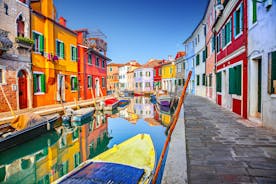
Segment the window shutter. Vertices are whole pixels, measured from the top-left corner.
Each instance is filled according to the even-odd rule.
[[[78,58],[78,51],[76,46],[75,48],[75,58],[76,62]]]
[[[229,43],[232,39],[232,18],[230,18],[229,27]]]
[[[40,46],[39,50],[42,55],[44,51],[44,37],[45,36],[41,35],[39,37]]]
[[[35,94],[37,91],[37,75],[35,74],[33,74],[33,88]]]
[[[41,77],[41,92],[46,92],[45,89],[45,74],[42,74]]]
[[[236,31],[237,21],[236,23],[237,19],[236,10],[234,13],[234,36],[236,36],[237,32]]]
[[[236,81],[235,76],[235,69],[233,68],[229,68],[229,94],[235,94],[235,79]]]
[[[217,92],[221,92],[221,72],[218,72],[216,75],[216,88]]]
[[[238,65],[236,68],[236,75],[235,73],[236,79],[235,78],[236,86],[236,93],[237,95],[241,95],[241,86],[242,74],[241,76],[242,72],[241,69],[241,65]]]
[[[253,12],[252,11],[253,14],[252,21],[254,24],[257,20],[257,0],[252,0]]]
[[[64,43],[61,42],[60,45],[60,52],[61,58],[65,59],[64,58]]]
[[[276,89],[273,88],[273,81],[276,80],[276,51],[274,51],[273,53],[272,51],[271,62],[271,93],[275,93],[274,94],[276,93]]]
[[[36,33],[32,32],[32,38],[34,42],[33,47],[34,52],[35,51],[36,45],[36,41],[35,34]]]
[[[59,44],[57,43],[59,43],[56,39],[56,54],[59,58],[60,57],[59,50]]]
[[[74,90],[77,90],[77,77],[74,77],[74,82],[73,80],[74,84]]]

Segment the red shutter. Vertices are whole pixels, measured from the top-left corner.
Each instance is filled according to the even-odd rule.
[[[18,21],[17,25],[18,23],[18,31],[17,29],[18,33],[18,36],[20,36],[24,37],[24,22],[22,21]]]

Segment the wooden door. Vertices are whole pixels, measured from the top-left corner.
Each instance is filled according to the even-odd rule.
[[[27,104],[28,106],[27,101],[27,80],[26,73],[25,75],[22,71],[21,73],[23,74],[19,75],[18,82],[19,88],[18,86],[19,90],[18,88],[19,94],[19,107],[20,109],[27,108]]]

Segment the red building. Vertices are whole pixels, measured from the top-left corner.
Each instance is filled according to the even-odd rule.
[[[157,86],[159,90],[160,89],[162,88],[161,84],[162,74],[161,75],[162,68],[162,64],[163,64],[167,61],[163,60],[159,60],[158,62],[154,67],[154,85],[155,89]]]
[[[216,21],[214,25],[216,37],[216,81],[217,103],[220,105],[229,109],[247,119],[247,85],[248,81],[247,56],[247,0],[239,0],[235,1],[225,0],[223,3],[223,8],[217,8],[217,17]]]
[[[100,90],[105,97],[107,90],[107,86],[106,82],[107,76],[107,62],[111,61],[107,56],[106,58],[106,53],[107,43],[103,40],[99,38],[89,38],[89,34],[87,29],[82,29],[74,31],[77,33],[78,53],[78,68],[79,90],[79,99],[92,99],[92,89],[95,96],[100,96]]]

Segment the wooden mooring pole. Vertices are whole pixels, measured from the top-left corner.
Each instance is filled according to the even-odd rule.
[[[171,138],[171,136],[178,120],[180,111],[183,104],[186,92],[187,87],[191,77],[192,72],[190,71],[188,75],[188,77],[186,81],[181,95],[178,104],[175,115],[170,128],[169,131],[169,132],[160,157],[153,177],[152,184],[156,184],[156,183],[158,176],[163,160],[164,157],[168,146]]]

